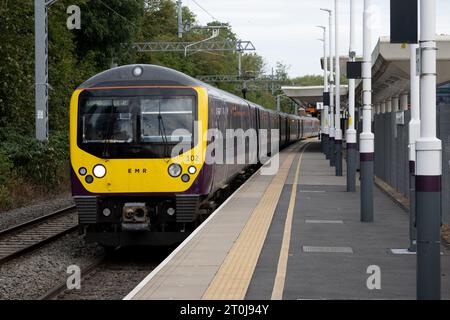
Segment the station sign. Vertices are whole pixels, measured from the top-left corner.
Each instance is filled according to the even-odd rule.
[[[360,61],[356,61],[358,62],[347,62],[347,78],[350,79],[361,79],[362,77],[362,62]]]
[[[324,92],[323,95],[323,105],[328,106],[330,106],[331,101],[330,94],[329,92]]]
[[[397,43],[401,44],[406,43],[418,43],[418,0],[390,0],[391,14],[390,18],[391,38],[391,43]]]

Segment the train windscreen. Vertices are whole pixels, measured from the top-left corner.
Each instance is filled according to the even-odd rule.
[[[117,97],[86,97],[80,100],[79,115],[79,134],[78,143],[80,148],[96,156],[104,158],[170,158],[173,147],[181,143],[185,151],[190,150],[194,145],[195,96],[177,96],[173,97],[157,96],[137,96],[129,97],[119,96]]]

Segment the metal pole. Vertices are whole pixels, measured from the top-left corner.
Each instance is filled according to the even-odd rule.
[[[325,29],[324,46],[324,57],[323,57],[325,69],[324,72],[325,77],[324,82],[325,88],[325,92],[328,96],[329,98],[330,94],[330,86],[328,78],[329,71],[328,66],[328,52],[329,50],[327,42],[327,35],[329,38],[329,31],[326,27]],[[324,104],[323,116],[325,121],[325,155],[329,154],[330,142],[330,127],[329,118],[330,107],[328,102],[327,105]]]
[[[274,85],[274,80],[273,82],[274,78],[274,70],[272,67],[271,82],[271,92],[273,96],[275,92]]]
[[[393,98],[389,97],[386,102],[386,113],[391,113],[392,111],[392,99]]]
[[[327,39],[326,34],[327,28],[323,26],[317,26],[323,30],[323,52],[324,86],[324,96],[329,92],[328,85],[328,70],[327,47]],[[321,112],[321,138],[322,150],[326,155],[327,143],[327,123],[328,105],[326,105],[324,100],[323,109]]]
[[[177,2],[178,12],[178,38],[182,39],[184,31],[183,23],[182,8],[182,0],[178,0]]]
[[[417,73],[417,50],[420,46],[417,44],[410,44],[410,72],[411,104],[411,119],[409,125],[409,161],[410,183],[410,243],[409,250],[412,252],[416,252],[417,248],[416,213],[415,175],[416,173],[416,150],[415,146],[416,142],[420,137],[420,77]]]
[[[35,99],[36,139],[39,141],[48,141],[48,9],[45,1],[41,0],[34,0],[35,16]]]
[[[357,134],[354,121],[355,117],[355,79],[349,79],[349,118],[348,123],[349,127],[347,131],[347,192],[356,192],[356,187],[357,145]],[[356,59],[355,37],[356,25],[356,5],[355,0],[351,0],[350,5],[350,38],[349,61],[353,63]]]
[[[339,27],[339,1],[335,0],[335,65],[336,72],[335,79],[336,86],[335,93],[336,91],[335,113],[335,154],[336,176],[343,176],[342,163],[342,135],[343,137],[341,126],[341,105],[340,82],[340,58]]]
[[[436,110],[436,28],[436,0],[422,0],[420,4],[420,24],[421,28],[420,37],[421,64],[420,85],[420,110],[421,124],[420,137],[416,142],[416,159],[417,163],[416,174],[417,244],[417,299],[432,299],[437,300],[441,298],[441,286],[440,249],[442,171],[442,142],[436,136],[437,131]]]
[[[363,80],[363,131],[360,135],[360,150],[361,172],[361,222],[374,222],[374,217],[373,189],[374,181],[374,135],[371,128],[372,108],[372,76],[371,72],[372,64],[371,39],[371,26],[369,24],[371,20],[371,11],[372,0],[364,0],[364,15],[363,32],[364,38],[363,55],[364,57],[362,74]]]
[[[398,129],[396,123],[396,117],[397,113],[399,110],[399,96],[396,96],[392,98],[391,107],[392,108],[391,121],[393,128],[394,138],[397,139],[398,137]],[[396,186],[395,183],[396,183],[395,181],[394,186]],[[394,168],[393,168],[394,170],[396,169]]]
[[[400,99],[399,101],[399,96],[395,96],[392,99],[392,101],[391,105],[392,111],[393,113],[397,113],[399,110],[399,105]]]
[[[277,95],[276,97],[277,101],[277,111],[280,112],[281,110],[281,95]]]
[[[330,102],[328,119],[329,127],[329,141],[328,146],[329,146],[327,158],[330,160],[330,165],[335,167],[335,140],[334,107],[334,82],[333,51],[333,14],[332,10],[326,9],[321,9],[329,14],[329,54],[330,68],[329,66],[330,74],[330,85],[329,89],[330,95]]]
[[[238,73],[239,79],[242,75],[242,52],[240,49],[238,52]]]
[[[400,97],[400,110],[403,111],[408,111],[409,107],[408,105],[409,101],[409,97],[408,93],[404,92]]]

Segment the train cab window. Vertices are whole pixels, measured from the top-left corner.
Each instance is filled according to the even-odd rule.
[[[132,117],[129,100],[125,99],[91,99],[86,102],[82,118],[83,132],[82,137],[84,143],[131,143],[133,139],[133,130]]]
[[[141,100],[141,136],[140,138],[142,143],[161,143],[166,141],[170,143],[187,142],[192,144],[193,138],[193,124],[194,119],[193,110],[194,102],[193,98],[187,97],[175,98],[146,98]]]
[[[78,120],[78,131],[77,144],[83,150],[95,156],[107,159],[148,158],[156,159],[172,157],[172,152],[186,152],[194,147],[197,142],[194,127],[197,114],[196,106],[198,98],[188,90],[184,90],[165,92],[165,90],[134,90],[108,90],[84,91],[80,97]]]

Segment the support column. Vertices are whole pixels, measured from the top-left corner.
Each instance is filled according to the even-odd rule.
[[[436,21],[436,1],[432,0],[420,1],[421,42],[420,40],[421,60],[420,91],[420,110],[421,124],[420,137],[416,142],[416,157],[417,161],[416,176],[417,233],[417,298],[423,300],[439,300],[441,296],[441,269],[440,265],[441,217],[442,163],[442,142],[437,138],[436,103]]]
[[[386,102],[386,113],[391,113],[392,111],[392,98],[388,98]]]
[[[349,79],[349,118],[348,122],[349,127],[347,131],[347,192],[355,192],[356,190],[357,151],[357,134],[354,121],[355,117],[355,79]],[[349,61],[353,63],[356,59],[355,36],[356,26],[356,5],[355,0],[350,0],[350,38]]]
[[[34,0],[35,20],[35,113],[35,125],[36,139],[39,141],[48,141],[48,9],[45,0]]]
[[[400,110],[403,111],[408,111],[408,107],[409,99],[408,93],[403,93],[400,97]]]
[[[360,136],[360,149],[361,171],[361,222],[374,222],[374,217],[373,189],[374,183],[374,135],[372,132],[372,123],[371,119],[372,113],[372,69],[371,33],[372,27],[370,23],[372,20],[372,0],[364,0],[364,20],[363,33],[364,37],[363,54],[364,59],[363,64],[363,131]]]
[[[333,49],[333,38],[334,34],[333,29],[333,15],[330,10],[329,23],[330,27],[330,40],[329,38],[330,46],[330,110],[329,119],[330,127],[329,156],[330,164],[333,168],[335,165],[335,120],[334,114],[335,110],[335,81],[333,60],[334,56]]]
[[[336,63],[335,61],[336,75],[335,77],[336,87],[335,118],[335,140],[336,148],[335,153],[336,161],[335,159],[336,171],[335,169],[336,176],[343,176],[342,159],[342,141],[343,135],[341,127],[341,103],[340,78],[341,74],[340,69],[340,53],[339,32],[340,28],[339,21],[339,0],[335,0],[335,55]]]
[[[396,124],[396,115],[399,110],[399,103],[400,101],[398,96],[392,98],[392,105],[391,103],[392,109],[392,119],[394,134],[394,138],[397,138],[398,136],[398,128]],[[397,187],[397,183],[396,181],[396,185],[393,187]],[[398,161],[398,159],[395,160]],[[394,180],[397,181],[398,181],[399,180]]]
[[[416,67],[418,44],[410,44],[410,88],[411,94],[411,119],[409,123],[409,177],[410,209],[409,216],[410,220],[409,237],[409,252],[417,252],[417,238],[416,219],[417,215],[416,208],[416,142],[420,137],[420,77],[417,73],[417,67]]]
[[[397,113],[399,110],[400,101],[399,97],[393,97],[392,100],[392,112]]]
[[[321,136],[322,152],[327,155],[328,143],[328,115],[329,107],[324,100],[324,105],[321,114],[321,121],[322,125],[321,132]],[[324,65],[324,96],[329,94],[328,71],[328,60],[327,51],[328,53],[327,44],[327,28],[322,26],[319,27],[323,29],[323,47],[324,53],[323,57]]]

